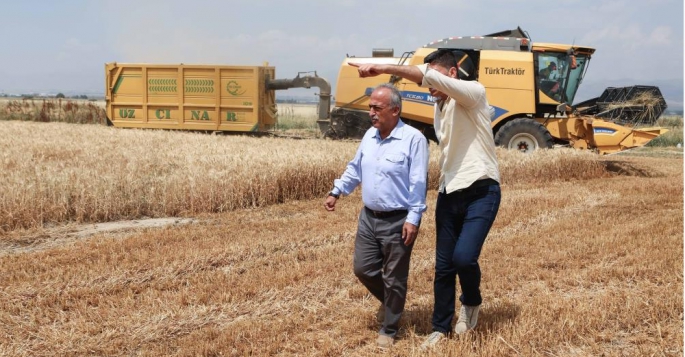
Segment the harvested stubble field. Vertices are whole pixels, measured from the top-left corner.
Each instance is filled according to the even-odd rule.
[[[378,328],[374,315],[378,306],[352,274],[351,260],[357,216],[362,205],[358,192],[340,201],[334,213],[323,211],[323,196],[356,149],[358,143],[221,136],[50,123],[23,123],[1,122],[0,251],[0,355],[13,356],[94,355],[188,356],[251,355],[363,356],[380,354],[374,343]],[[503,199],[500,212],[482,254],[484,304],[476,331],[447,340],[429,355],[442,356],[683,356],[683,154],[663,157],[620,155],[605,157],[571,150],[555,150],[528,155],[498,150],[503,176]],[[407,306],[396,347],[387,354],[401,356],[424,355],[417,349],[430,329],[434,251],[435,158],[433,154],[428,207],[412,259]],[[192,217],[194,223],[155,228],[74,234],[98,222],[168,216]]]

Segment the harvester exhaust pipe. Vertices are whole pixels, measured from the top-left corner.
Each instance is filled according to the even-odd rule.
[[[288,79],[283,79],[271,80],[268,76],[266,79],[266,90],[284,90],[292,88],[309,88],[313,86],[318,87],[320,90],[319,96],[318,121],[320,125],[324,122],[330,123],[331,90],[331,87],[327,80],[318,76],[315,71],[313,76],[309,75],[300,77],[300,74],[310,72],[299,72],[296,78]]]

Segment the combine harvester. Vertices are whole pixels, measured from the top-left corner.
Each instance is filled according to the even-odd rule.
[[[558,146],[567,146],[607,154],[642,146],[667,131],[653,126],[667,106],[657,86],[640,86],[607,88],[601,96],[578,104],[572,104],[595,49],[582,46],[541,43],[532,43],[530,37],[521,29],[512,30],[479,37],[453,37],[434,42],[399,57],[393,57],[393,50],[374,50],[371,58],[349,57],[344,60],[338,75],[335,108],[331,111],[331,85],[318,75],[299,75],[291,79],[275,79],[275,68],[267,66],[156,65],[152,64],[105,64],[105,75],[108,124],[117,127],[192,130],[244,133],[265,133],[274,130],[278,116],[274,91],[300,87],[319,87],[318,124],[323,134],[330,138],[360,138],[370,126],[368,111],[369,96],[373,87],[383,82],[393,82],[403,95],[403,119],[434,141],[433,116],[434,97],[411,81],[385,75],[371,78],[359,78],[356,67],[348,66],[348,62],[411,65],[421,64],[428,54],[438,49],[451,49],[458,55],[460,80],[477,80],[485,86],[488,100],[494,109],[492,127],[497,145],[526,152]]]
[[[591,149],[603,154],[612,153],[642,146],[667,131],[660,128],[651,128],[666,108],[666,104],[657,86],[635,86],[619,88],[607,88],[601,96],[575,105],[572,104],[595,49],[583,46],[542,43],[533,43],[527,33],[518,29],[479,37],[453,37],[430,43],[412,52],[406,52],[400,57],[393,57],[392,49],[374,50],[371,58],[348,57],[344,60],[340,69],[337,84],[335,105],[330,120],[321,119],[318,124],[325,135],[332,138],[361,137],[370,125],[368,117],[368,102],[371,89],[382,82],[393,82],[400,90],[403,97],[403,117],[407,123],[419,129],[429,138],[435,140],[433,125],[433,109],[434,99],[427,90],[408,80],[387,75],[369,78],[359,78],[356,68],[347,63],[375,63],[418,66],[429,53],[439,49],[449,49],[454,51],[459,59],[459,77],[463,80],[477,80],[485,86],[489,103],[495,108],[492,127],[497,145],[526,152],[557,146],[568,146],[580,149]]]

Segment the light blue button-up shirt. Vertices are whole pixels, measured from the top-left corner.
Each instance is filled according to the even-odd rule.
[[[334,181],[333,194],[340,194],[349,195],[361,182],[362,188],[362,199],[365,206],[376,211],[408,210],[407,222],[417,226],[426,207],[425,201],[428,160],[428,146],[425,136],[416,129],[399,120],[397,125],[383,141],[377,128],[372,127],[366,132],[354,157],[348,164],[342,176]]]

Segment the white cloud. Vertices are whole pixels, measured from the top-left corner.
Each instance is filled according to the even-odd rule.
[[[649,41],[657,45],[665,46],[669,46],[673,45],[672,36],[672,31],[670,27],[664,26],[659,26],[653,29],[649,37]]]
[[[629,50],[634,51],[644,48],[650,48],[658,46],[669,46],[673,44],[671,27],[665,26],[657,26],[652,29],[645,30],[639,24],[630,24],[623,27],[616,25],[607,25],[597,31],[587,33],[582,39],[583,43],[602,44],[610,43],[619,44],[623,47]]]

